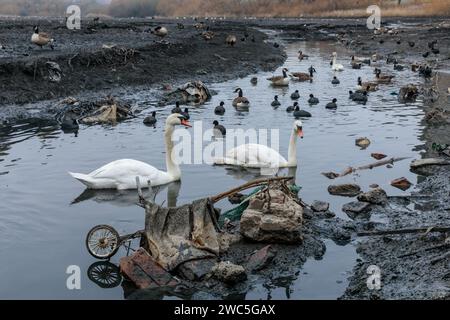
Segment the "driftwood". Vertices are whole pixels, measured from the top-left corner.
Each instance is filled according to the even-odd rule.
[[[446,160],[447,159],[431,158],[425,158],[427,159],[422,159],[413,161],[410,165],[411,168],[414,169],[419,168],[424,166],[439,165],[450,165],[450,161]]]
[[[243,190],[245,190],[254,187],[267,184],[274,181],[286,181],[291,180],[293,179],[292,175],[287,177],[283,177],[265,178],[256,180],[249,182],[237,187],[225,192],[219,194],[210,198],[213,203],[217,202],[234,194]]]
[[[322,174],[330,179],[334,179],[340,177],[342,177],[359,170],[373,169],[373,168],[382,166],[407,159],[411,158],[409,157],[400,157],[396,158],[394,157],[388,159],[379,161],[366,165],[354,168],[355,167],[349,167],[347,168],[341,173],[340,174],[332,172],[322,173]]]
[[[357,235],[360,236],[370,236],[385,235],[404,234],[419,233],[440,232],[446,232],[450,231],[450,227],[444,227],[432,226],[430,227],[426,227],[410,229],[385,230],[377,231],[358,232]]]

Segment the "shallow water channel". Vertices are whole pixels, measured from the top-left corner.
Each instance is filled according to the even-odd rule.
[[[67,171],[87,173],[110,161],[123,158],[142,160],[159,168],[165,168],[163,134],[164,120],[172,107],[156,108],[156,101],[148,101],[149,93],[143,92],[132,94],[137,104],[150,106],[138,117],[113,126],[82,126],[77,136],[61,132],[58,127],[44,126],[34,123],[22,123],[0,129],[0,276],[0,298],[14,298],[121,299],[124,295],[122,287],[103,289],[85,277],[89,265],[97,261],[85,250],[84,239],[89,229],[98,224],[112,224],[122,235],[142,229],[144,224],[144,210],[135,205],[137,198],[136,192],[84,192],[83,186],[68,175]],[[290,71],[307,72],[308,66],[313,65],[317,71],[314,83],[291,83],[289,88],[272,88],[265,79],[273,73],[260,73],[240,79],[207,85],[218,93],[206,105],[190,109],[191,122],[203,121],[203,128],[211,128],[213,120],[217,120],[227,128],[255,128],[280,129],[280,153],[286,157],[293,116],[284,110],[291,104],[290,94],[297,88],[301,93],[300,106],[312,113],[312,117],[303,121],[304,138],[297,145],[299,166],[296,172],[296,184],[303,186],[300,195],[305,202],[309,203],[316,199],[330,202],[332,211],[342,218],[348,219],[341,209],[342,205],[352,199],[328,195],[327,186],[332,183],[356,182],[366,191],[372,183],[379,184],[390,195],[407,194],[411,189],[404,192],[390,186],[389,181],[403,176],[416,183],[417,177],[409,171],[409,160],[398,162],[391,169],[384,167],[364,171],[335,180],[329,180],[320,173],[326,171],[339,172],[349,166],[365,165],[375,161],[369,153],[378,152],[397,157],[417,157],[416,146],[420,144],[422,110],[420,101],[414,104],[399,104],[394,94],[401,84],[419,81],[417,76],[409,71],[397,72],[394,82],[389,85],[381,85],[379,91],[371,93],[367,105],[360,105],[348,99],[348,90],[354,90],[358,75],[365,81],[374,78],[373,67],[364,66],[360,71],[350,69],[350,53],[332,44],[323,42],[291,42],[286,44],[288,59],[274,74],[281,74],[281,67],[287,67]],[[346,288],[348,275],[357,257],[352,243],[343,248],[326,239],[327,251],[322,260],[308,260],[302,269],[286,283],[274,283],[269,286],[254,286],[245,297],[249,299],[337,299]],[[222,167],[199,164],[195,165],[182,165],[182,182],[159,190],[156,201],[170,205],[187,203],[193,200],[217,194],[254,178],[252,173],[227,169]],[[68,290],[66,286],[66,270],[69,265],[79,265],[82,275],[81,290]],[[241,87],[251,102],[250,112],[237,112],[231,106],[235,87]],[[329,64],[331,51],[338,51],[338,61],[347,68],[338,74],[340,85],[332,86],[331,81],[333,74]],[[154,109],[158,112],[159,121],[154,129],[143,125],[142,119]],[[367,136],[373,143],[363,151],[355,145],[355,137]],[[225,101],[226,113],[222,116],[214,115],[213,109],[221,100]],[[305,101],[311,92],[320,99],[320,104],[310,107]],[[332,112],[324,107],[333,98],[338,98],[338,108]],[[269,105],[276,93],[283,105],[275,110]],[[299,49],[310,55],[309,60],[298,61],[297,54]],[[116,263],[126,252],[121,250],[110,262]],[[226,200],[217,205],[225,209],[232,207]],[[258,76],[258,85],[252,85],[249,79]],[[382,67],[393,74],[392,65]]]

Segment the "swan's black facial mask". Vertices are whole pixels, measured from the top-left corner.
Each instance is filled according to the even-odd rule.
[[[181,126],[182,125],[186,127],[192,127],[188,120],[184,117],[183,116],[179,117],[179,118],[181,122]]]

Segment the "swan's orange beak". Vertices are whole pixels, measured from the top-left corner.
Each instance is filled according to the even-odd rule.
[[[298,137],[303,138],[304,134],[303,136],[303,132],[302,128],[298,128],[297,131],[297,133]]]
[[[186,127],[192,127],[188,120],[184,119],[181,120],[181,125],[185,126]]]

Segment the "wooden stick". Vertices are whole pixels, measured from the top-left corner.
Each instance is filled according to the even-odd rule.
[[[358,232],[357,235],[360,236],[369,236],[384,235],[405,234],[415,233],[434,232],[446,232],[450,231],[450,227],[441,227],[435,226],[433,227],[426,227],[411,229],[406,229],[388,230],[374,231],[362,232]]]
[[[256,180],[249,182],[237,187],[225,192],[219,194],[210,198],[213,203],[217,202],[240,191],[254,187],[266,184],[270,181],[282,181],[291,180],[295,178],[291,176],[287,176],[289,177],[283,177],[265,178]]]

